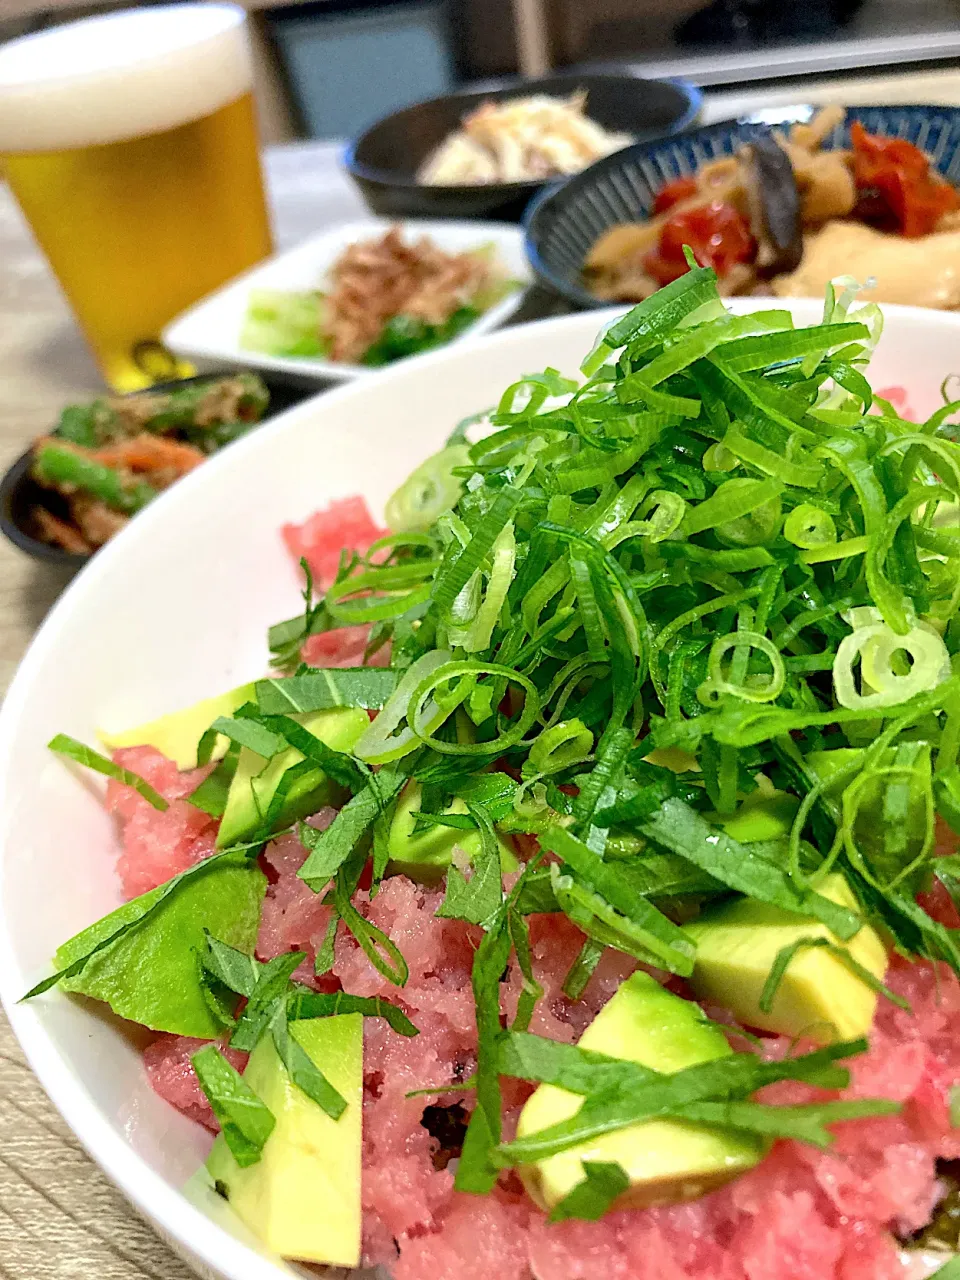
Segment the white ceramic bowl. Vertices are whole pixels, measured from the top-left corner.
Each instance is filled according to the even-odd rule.
[[[161,336],[171,351],[203,368],[246,368],[297,376],[297,380],[324,383],[368,377],[377,372],[369,367],[313,357],[293,358],[267,355],[241,348],[240,337],[252,289],[303,291],[324,287],[328,272],[348,245],[381,236],[392,226],[399,225],[408,241],[425,236],[446,252],[460,252],[492,244],[510,280],[520,282],[501,301],[482,314],[453,341],[487,333],[506,323],[518,306],[531,273],[524,254],[522,232],[517,225],[494,222],[448,220],[392,222],[388,220],[368,218],[324,231],[295,247],[265,261],[222,287],[171,322]]]
[[[267,666],[266,626],[298,609],[298,579],[277,531],[284,520],[300,520],[328,500],[362,492],[378,515],[392,490],[424,455],[438,448],[458,419],[492,404],[510,381],[548,365],[573,374],[606,316],[595,312],[529,325],[420,357],[296,407],[214,457],[150,506],[85,568],[49,616],[19,670],[0,715],[0,996],[41,1083],[85,1147],[142,1213],[199,1269],[234,1280],[274,1280],[289,1269],[248,1243],[221,1200],[210,1194],[205,1210],[187,1201],[181,1189],[203,1160],[208,1141],[203,1132],[151,1093],[133,1042],[93,1007],[55,992],[22,1006],[18,998],[44,974],[57,944],[119,903],[112,823],[99,804],[100,787],[52,756],[44,746],[57,730],[94,742],[96,728],[124,728],[259,675]],[[909,386],[914,411],[926,415],[936,406],[941,379],[960,368],[960,318],[940,313],[891,307],[874,366],[874,384]],[[821,305],[808,301],[792,305],[799,324],[818,321]]]

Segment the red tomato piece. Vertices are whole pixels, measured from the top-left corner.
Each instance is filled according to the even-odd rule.
[[[675,205],[693,196],[698,189],[696,180],[691,177],[680,177],[664,185],[657,194],[653,204],[652,212],[654,216],[662,214]]]
[[[927,157],[914,145],[902,139],[889,139],[868,134],[858,120],[851,127],[855,180],[860,196],[857,209],[863,220],[912,238],[932,233],[943,214],[960,208],[960,195],[952,186],[932,175]]]
[[[756,254],[756,244],[746,218],[730,203],[715,201],[676,215],[664,224],[658,247],[644,257],[645,270],[662,285],[680,277],[688,269],[683,250],[686,244],[690,247],[699,265],[712,267],[722,279],[736,263],[750,262]]]

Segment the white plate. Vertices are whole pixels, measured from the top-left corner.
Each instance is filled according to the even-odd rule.
[[[426,235],[445,251],[456,252],[493,244],[509,278],[525,285],[531,281],[519,226],[496,222],[363,219],[322,232],[294,248],[271,258],[214,292],[172,322],[163,330],[162,341],[177,355],[197,363],[200,368],[231,366],[292,374],[320,382],[350,380],[380,371],[368,367],[311,357],[295,358],[272,356],[247,350],[240,346],[240,335],[252,289],[271,289],[301,291],[325,287],[326,274],[348,245],[380,236],[392,226],[399,224],[408,240]],[[482,315],[452,341],[490,332],[506,322],[519,305],[524,291],[520,286]]]
[[[120,902],[114,871],[115,835],[96,777],[78,775],[44,746],[58,730],[93,743],[97,726],[121,729],[255,677],[267,667],[266,628],[299,608],[298,577],[277,530],[285,520],[299,520],[330,500],[362,491],[378,516],[387,497],[422,457],[439,446],[458,419],[490,405],[519,375],[551,365],[572,374],[608,314],[596,312],[540,322],[411,359],[381,374],[304,402],[216,455],[149,506],[82,571],[42,626],[0,710],[0,994],[17,1035],[45,1089],[85,1147],[136,1206],[196,1267],[231,1280],[276,1280],[291,1269],[247,1243],[224,1203],[211,1195],[208,1208],[219,1211],[224,1226],[185,1198],[181,1189],[203,1160],[209,1137],[158,1098],[147,1084],[139,1052],[116,1022],[55,991],[23,1006],[16,1001],[49,970],[49,959],[60,942]],[[875,385],[902,384],[912,388],[913,408],[924,415],[937,406],[940,381],[957,368],[960,316],[891,307],[873,370]],[[821,303],[776,303],[791,306],[800,324],[819,320]]]

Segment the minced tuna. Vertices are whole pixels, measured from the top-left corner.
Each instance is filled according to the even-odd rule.
[[[909,1234],[926,1224],[938,1199],[936,1160],[960,1158],[960,1134],[950,1124],[949,1093],[960,1077],[960,981],[946,968],[892,958],[888,984],[912,1003],[912,1015],[881,999],[868,1053],[851,1061],[852,1083],[843,1096],[881,1096],[904,1101],[902,1114],[837,1124],[835,1145],[827,1153],[795,1142],[778,1142],[763,1163],[724,1188],[687,1205],[611,1214],[600,1221],[548,1225],[511,1174],[489,1198],[455,1193],[451,1155],[423,1123],[428,1108],[470,1109],[471,1095],[454,1087],[473,1072],[476,1041],[470,971],[479,929],[435,916],[443,895],[397,875],[385,881],[375,899],[358,893],[357,907],[395,940],[409,964],[410,980],[400,992],[379,975],[345,929],[338,934],[332,983],[359,995],[382,995],[400,1003],[421,1030],[417,1038],[402,1038],[377,1019],[366,1020],[364,1059],[364,1246],[366,1263],[386,1265],[396,1280],[722,1280],[865,1280],[903,1280],[893,1233]],[[157,884],[211,850],[214,832],[203,814],[193,829],[175,801],[197,784],[197,774],[182,775],[151,748],[116,753],[175,803],[161,814],[121,784],[111,783],[110,802],[122,829],[121,876],[130,896]],[[574,1041],[634,963],[608,950],[579,1003],[570,1002],[560,985],[584,939],[564,917],[531,917],[534,967],[545,992],[529,1029],[558,1040]],[[325,932],[330,910],[295,875],[306,853],[295,837],[282,836],[262,856],[269,881],[258,946],[261,960],[299,948],[312,958]],[[162,1034],[145,1052],[146,1069],[157,1093],[211,1130],[216,1124],[188,1063],[199,1041]],[[509,1135],[531,1086],[507,1081],[505,1130]],[[768,1090],[767,1101],[808,1102],[815,1091],[795,1082]],[[512,970],[502,989],[504,1014],[513,1014],[521,976]],[[408,1099],[408,1092],[433,1084],[453,1087],[447,1092]],[[769,1037],[763,1052],[782,1055],[787,1042]],[[328,808],[312,821],[323,828],[334,815]],[[314,982],[307,964],[297,978]],[[237,1067],[245,1056],[228,1051]]]
[[[217,828],[216,821],[183,798],[192,793],[210,770],[206,768],[180,773],[174,765],[151,746],[122,748],[114,753],[115,762],[141,776],[170,802],[167,811],[159,812],[135,791],[113,780],[107,784],[106,806],[123,824],[123,847],[116,868],[125,894],[129,898],[136,897],[173,877],[213,852]]]
[[[327,585],[334,580],[339,566],[342,550],[364,552],[387,531],[373,522],[363,498],[353,497],[331,503],[327,508],[317,512],[300,525],[290,524],[283,526],[282,535],[289,550],[297,563],[302,558],[306,559],[317,587]]]

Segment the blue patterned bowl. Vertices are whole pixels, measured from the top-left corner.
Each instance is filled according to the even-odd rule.
[[[530,206],[525,219],[525,250],[538,281],[581,308],[609,305],[593,297],[583,285],[581,271],[590,249],[610,226],[647,217],[660,186],[674,178],[690,175],[707,162],[731,154],[760,129],[808,121],[818,110],[810,105],[772,109],[741,120],[719,123],[651,142],[641,142],[601,160],[574,177],[543,192]],[[951,182],[960,186],[960,108],[916,105],[849,108],[845,119],[824,142],[825,149],[849,146],[849,126],[858,119],[869,133],[907,139],[929,154],[935,167]]]

